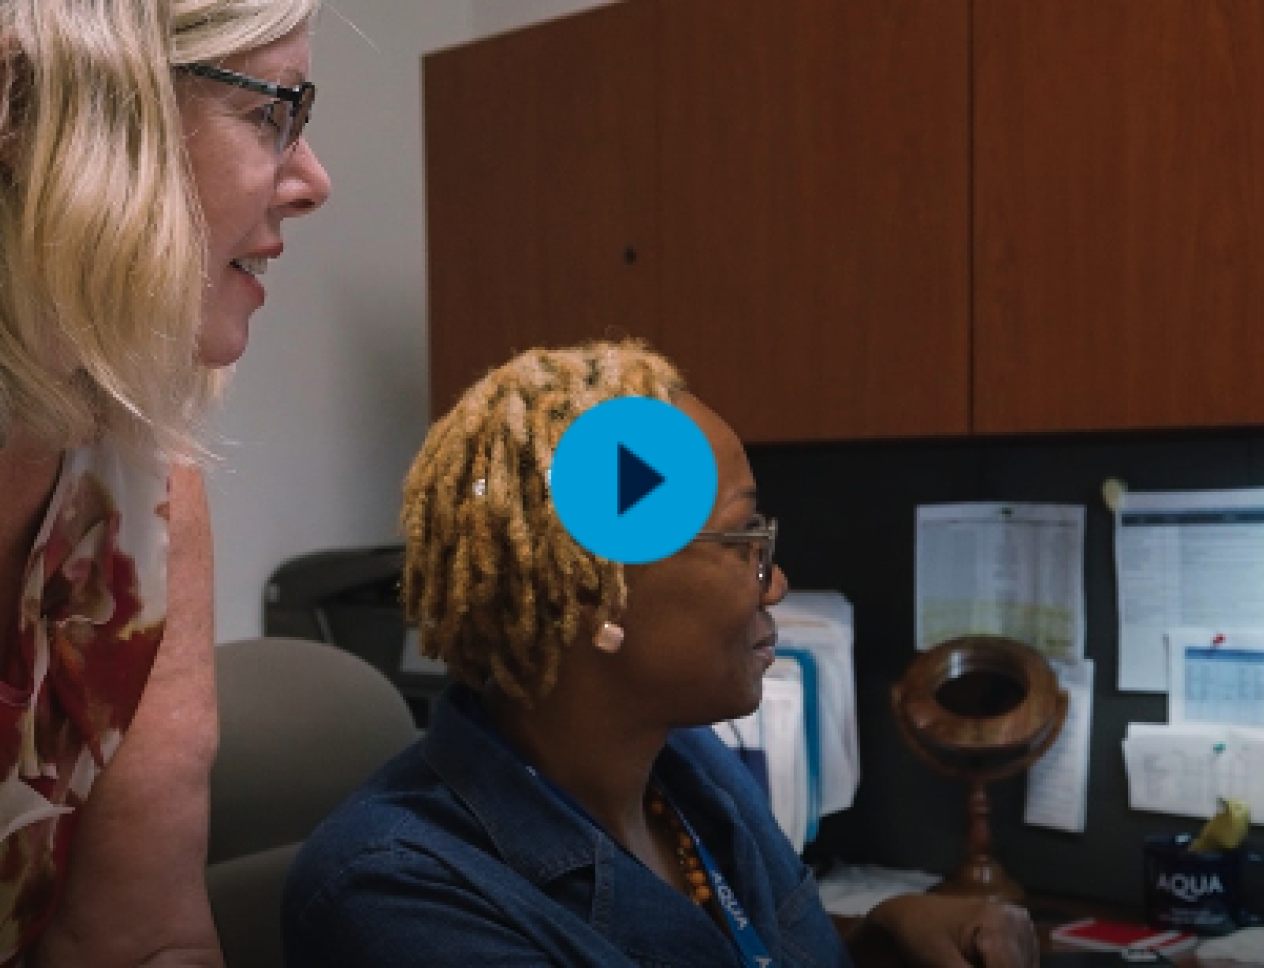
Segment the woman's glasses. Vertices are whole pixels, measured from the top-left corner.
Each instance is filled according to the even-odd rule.
[[[755,522],[749,527],[738,530],[701,530],[696,536],[696,540],[709,541],[723,544],[754,546],[757,552],[757,577],[763,592],[767,593],[771,586],[774,567],[773,562],[777,532],[777,519],[766,519],[761,515],[756,515]]]
[[[307,81],[291,87],[264,81],[235,72],[204,64],[179,65],[177,69],[194,75],[235,86],[276,99],[261,107],[263,123],[276,128],[276,153],[281,155],[290,150],[302,135],[311,113],[316,91],[314,84]]]

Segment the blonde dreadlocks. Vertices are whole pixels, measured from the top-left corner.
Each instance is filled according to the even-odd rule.
[[[510,696],[529,703],[546,695],[555,683],[563,648],[621,614],[627,600],[622,565],[588,553],[568,535],[552,508],[546,478],[559,437],[581,413],[607,400],[631,395],[668,400],[686,387],[673,365],[637,341],[596,342],[565,349],[533,349],[516,357],[468,389],[450,413],[433,426],[406,479],[402,519],[407,546],[402,595],[407,617],[421,626],[424,654],[444,661],[452,673],[479,689],[490,677]]]

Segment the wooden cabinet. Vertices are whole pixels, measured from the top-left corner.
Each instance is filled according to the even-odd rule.
[[[1264,423],[1264,390],[1254,390],[1253,371],[1264,363],[1264,0],[626,0],[616,4],[433,55],[425,61],[433,398],[437,413],[482,370],[528,345],[623,333],[645,337],[679,363],[696,389],[749,441],[850,439],[954,434],[1216,426]]]
[[[646,337],[681,366],[694,388],[749,441],[830,439],[962,433],[968,429],[967,21],[965,0],[779,0],[775,3],[735,3],[730,0],[629,0],[619,4],[431,56],[425,68],[433,400],[442,409],[476,371],[529,344],[622,332]]]
[[[967,428],[967,5],[957,0],[785,0],[735,3],[730,0],[662,0],[659,14],[660,96],[661,345],[686,371],[688,378],[747,441],[883,437],[966,432]]]
[[[1256,0],[974,0],[974,430],[988,432],[1213,426],[1264,422],[1264,382],[1254,376],[1264,362],[1264,3]]]
[[[654,94],[654,3],[628,2],[428,56],[424,61],[423,81],[426,140],[431,397],[433,415],[445,413],[462,390],[492,366],[505,362],[512,353],[543,343],[563,344],[610,332],[630,332],[652,340],[658,335],[656,259],[656,112]]]

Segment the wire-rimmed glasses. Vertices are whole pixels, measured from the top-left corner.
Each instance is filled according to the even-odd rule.
[[[740,545],[755,546],[757,553],[757,577],[763,592],[767,593],[771,586],[774,568],[773,561],[777,531],[777,522],[775,518],[766,519],[761,515],[756,515],[752,525],[739,530],[700,530],[694,540],[708,541],[730,545]]]

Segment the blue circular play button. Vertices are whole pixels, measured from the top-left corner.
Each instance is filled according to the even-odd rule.
[[[564,526],[576,541],[596,555],[627,564],[649,562],[671,555],[693,539],[706,522],[714,505],[717,483],[715,459],[706,436],[682,410],[652,398],[626,397],[605,402],[583,413],[563,434],[556,449],[550,474],[550,485],[554,506]]]

